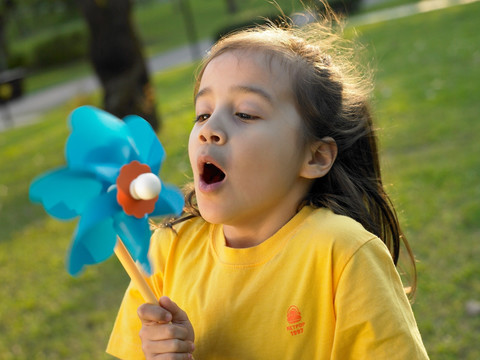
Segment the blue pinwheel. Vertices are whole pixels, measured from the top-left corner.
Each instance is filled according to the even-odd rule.
[[[157,176],[165,154],[164,150],[151,126],[143,119],[137,116],[127,116],[123,121],[106,112],[90,106],[83,106],[74,110],[70,116],[71,133],[67,141],[65,151],[67,165],[53,170],[35,179],[30,187],[30,199],[43,205],[48,214],[62,220],[69,220],[81,216],[74,233],[67,264],[68,273],[78,275],[86,265],[94,264],[104,261],[112,255],[119,236],[133,259],[140,263],[147,273],[151,273],[151,267],[147,256],[151,234],[148,217],[181,213],[184,204],[182,194],[177,188],[163,184]]]

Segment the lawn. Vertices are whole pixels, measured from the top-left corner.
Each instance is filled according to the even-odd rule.
[[[477,120],[480,109],[478,98],[480,87],[480,38],[476,19],[480,13],[480,3],[474,4],[360,28],[365,43],[371,46],[378,70],[377,77],[376,106],[385,156],[383,170],[395,202],[399,206],[401,218],[406,226],[406,233],[418,257],[419,288],[414,310],[428,350],[432,359],[480,359],[478,336],[480,332],[480,316],[468,316],[464,306],[468,300],[480,301],[480,244],[478,240],[480,233],[480,145],[478,141],[480,124]]]
[[[480,112],[478,97],[480,86],[480,35],[478,27],[479,2],[472,4],[358,28],[360,39],[368,48],[368,58],[377,70],[374,105],[383,155],[383,171],[387,186],[397,206],[408,238],[418,258],[418,294],[413,308],[431,359],[479,359],[478,335],[480,331],[480,316],[469,316],[464,309],[468,300],[480,300],[480,242],[480,162],[479,123],[476,118]],[[75,222],[62,223],[49,218],[40,206],[30,204],[27,196],[29,182],[38,174],[63,163],[63,147],[67,135],[66,118],[72,109],[84,103],[99,104],[98,93],[72,101],[47,113],[42,122],[0,133],[0,280],[2,295],[0,312],[0,359],[110,359],[103,353],[128,278],[115,258],[89,268],[78,278],[71,278],[64,269],[64,261]],[[162,174],[164,180],[180,185],[188,181],[189,172],[186,154],[186,141],[193,119],[191,92],[195,64],[154,75],[160,108],[164,118],[164,129],[160,136],[168,155]]]

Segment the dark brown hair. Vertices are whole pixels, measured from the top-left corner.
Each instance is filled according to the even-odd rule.
[[[379,237],[386,244],[396,265],[399,259],[402,241],[412,265],[413,275],[410,294],[414,293],[416,278],[415,264],[413,254],[401,229],[393,205],[385,191],[382,183],[376,137],[369,105],[372,82],[368,76],[355,65],[353,43],[346,41],[342,35],[337,21],[331,18],[300,28],[289,25],[277,26],[272,24],[238,32],[225,37],[215,44],[202,64],[197,79],[195,90],[196,95],[205,68],[211,60],[224,53],[231,51],[239,51],[265,54],[269,59],[281,62],[290,78],[298,112],[304,120],[306,141],[320,140],[326,136],[334,139],[338,148],[338,155],[330,171],[326,176],[316,179],[301,206],[306,205],[331,209],[334,213],[349,216],[363,225],[366,229]],[[198,216],[199,212],[195,204],[194,192],[191,188],[187,195],[187,217]]]

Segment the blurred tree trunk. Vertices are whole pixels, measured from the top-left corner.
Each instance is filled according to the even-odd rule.
[[[7,49],[5,37],[5,19],[6,17],[4,13],[0,12],[0,71],[5,70],[7,67],[7,60],[8,58]]]
[[[237,0],[226,0],[227,4],[227,10],[229,14],[233,14],[237,13],[238,9],[238,7],[236,1]]]
[[[179,0],[179,9],[181,13],[185,23],[185,27],[188,40],[190,44],[190,48],[192,60],[196,59],[201,58],[202,54],[198,46],[197,41],[197,34],[192,10],[190,4],[190,0]]]
[[[0,71],[4,70],[8,68],[8,51],[6,37],[6,20],[8,19],[8,15],[10,11],[14,6],[14,2],[11,0],[0,0]]]
[[[153,86],[150,81],[140,42],[134,30],[131,15],[132,5],[131,0],[77,0],[89,27],[90,33],[90,57],[96,73],[99,78],[104,90],[104,104],[105,110],[119,117],[134,114],[141,116],[150,123],[155,130],[159,130],[161,124],[156,112]]]

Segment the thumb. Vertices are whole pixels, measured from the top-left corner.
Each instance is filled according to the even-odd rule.
[[[170,320],[174,323],[182,323],[189,322],[189,320],[187,314],[174,302],[168,297],[166,296],[162,296],[159,300],[159,302],[160,306],[164,308],[165,310],[169,311],[172,316],[172,320]]]

